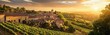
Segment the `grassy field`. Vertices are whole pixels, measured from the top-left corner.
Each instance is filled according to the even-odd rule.
[[[76,19],[75,16],[76,18],[75,14],[63,13],[62,12],[63,17],[70,22],[72,22],[71,26],[72,24],[72,28],[73,26],[76,30],[77,31],[78,31],[86,35],[91,31],[92,27],[92,22],[90,22],[86,20],[79,18],[81,19]],[[79,20],[77,21],[74,20]]]
[[[74,35],[72,33],[68,33],[57,31],[50,30],[41,28],[31,27],[24,24],[16,23],[0,23],[0,27],[4,27],[3,28],[8,30],[6,31],[8,31],[14,35]]]

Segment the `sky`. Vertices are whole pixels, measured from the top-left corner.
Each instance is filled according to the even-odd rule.
[[[52,9],[63,12],[80,12],[78,11],[83,12],[97,12],[103,9],[104,9],[105,6],[109,4],[110,1],[108,0],[0,0],[0,4],[4,4],[8,5],[12,7],[25,7],[26,9],[33,10],[39,10],[48,11]]]

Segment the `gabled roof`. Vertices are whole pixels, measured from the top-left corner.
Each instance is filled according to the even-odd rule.
[[[4,13],[0,13],[0,15],[6,15]]]
[[[6,16],[28,16],[28,14],[20,13],[5,13]]]
[[[29,18],[37,18],[37,16],[29,16]]]

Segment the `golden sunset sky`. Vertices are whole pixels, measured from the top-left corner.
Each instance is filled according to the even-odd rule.
[[[109,0],[0,0],[0,4],[4,4],[14,7],[25,7],[26,9],[35,10],[39,10],[48,11],[52,9],[63,12],[78,12],[76,11],[80,12],[78,11],[85,12],[98,12],[103,9],[104,9],[105,6],[109,4]]]

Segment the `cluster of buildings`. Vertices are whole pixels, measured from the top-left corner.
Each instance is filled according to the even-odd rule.
[[[53,23],[57,25],[59,28],[61,24],[64,23],[60,18],[58,18],[56,14],[50,13],[41,13],[35,16],[30,16],[26,14],[20,13],[3,13],[5,14],[0,14],[0,22],[13,22],[22,23],[24,21],[36,20],[36,22],[43,23],[44,23],[45,20],[54,20]]]
[[[3,13],[5,14],[0,14],[0,22],[22,22],[24,20],[28,20],[29,18],[29,16],[25,14],[15,13]]]

